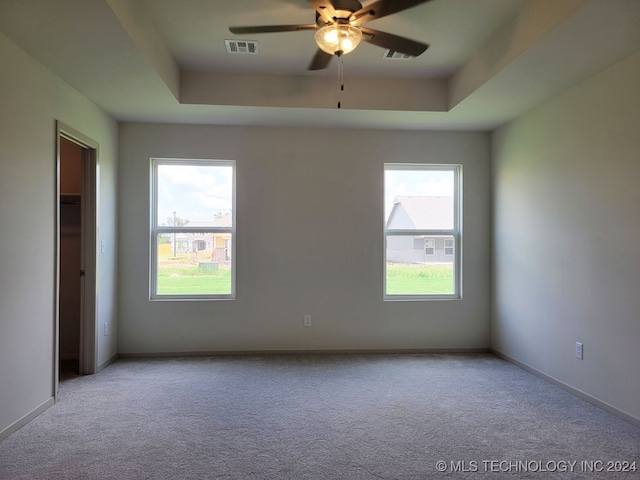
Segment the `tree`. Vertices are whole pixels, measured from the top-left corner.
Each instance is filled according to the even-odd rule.
[[[167,220],[166,225],[171,226],[183,226],[188,225],[189,221],[188,219],[179,217],[175,211],[174,210],[173,215],[174,216],[167,217]]]

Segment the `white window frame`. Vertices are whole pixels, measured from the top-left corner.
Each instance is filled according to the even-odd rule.
[[[445,238],[444,241],[444,255],[449,256],[453,255],[453,252],[455,252],[455,242],[451,239]],[[452,250],[452,253],[447,253],[448,248]],[[447,242],[452,242],[449,246]]]
[[[235,299],[236,293],[236,167],[235,160],[156,158],[151,158],[151,190],[150,245],[150,291],[149,298],[154,301],[199,300],[228,300]],[[211,166],[232,166],[232,225],[228,227],[210,227],[168,226],[158,225],[158,165]],[[181,295],[157,293],[158,257],[158,237],[163,234],[173,234],[176,233],[229,233],[231,237],[231,294],[189,294]]]
[[[454,175],[454,223],[452,229],[386,229],[386,219],[383,219],[384,244],[383,255],[383,301],[415,301],[438,300],[454,300],[462,298],[462,165],[456,164],[418,164],[396,163],[384,163],[384,171],[391,170],[425,171],[451,171]],[[388,236],[409,236],[413,237],[420,236],[428,237],[451,236],[454,242],[453,267],[453,276],[454,292],[450,294],[388,294],[386,285],[387,275],[386,271],[387,265],[387,240]],[[386,193],[386,183],[383,192],[383,203]]]

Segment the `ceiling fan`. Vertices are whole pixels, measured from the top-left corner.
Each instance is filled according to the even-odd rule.
[[[365,23],[390,15],[427,2],[431,0],[378,0],[364,7],[358,0],[307,0],[315,10],[316,18],[315,24],[290,25],[238,26],[228,27],[233,34],[252,34],[314,30],[316,42],[319,48],[307,69],[312,70],[318,70],[326,68],[334,55],[340,57],[354,50],[358,45],[362,41],[387,49],[415,57],[423,53],[430,45],[403,37],[361,26]]]

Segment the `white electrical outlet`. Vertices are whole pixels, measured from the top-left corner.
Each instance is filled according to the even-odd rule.
[[[103,335],[106,336],[108,335],[108,322],[104,322],[103,327]]]
[[[583,358],[583,344],[580,342],[576,342],[575,349],[576,358],[582,360]]]
[[[304,326],[307,327],[311,327],[312,325],[312,319],[311,315],[304,315]]]

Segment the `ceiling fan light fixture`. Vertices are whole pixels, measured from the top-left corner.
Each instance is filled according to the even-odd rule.
[[[359,28],[348,24],[344,24],[334,23],[323,27],[317,30],[315,34],[315,40],[319,48],[330,55],[341,55],[348,54],[356,48],[362,39],[362,33]]]

